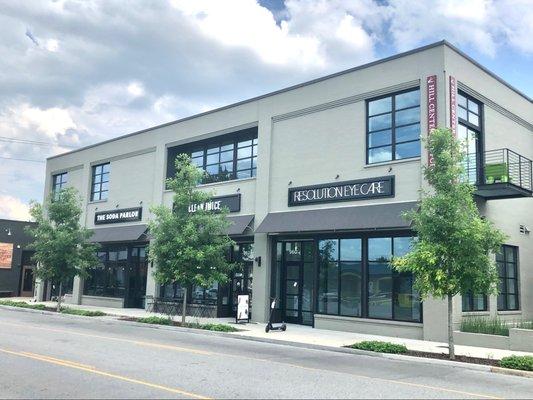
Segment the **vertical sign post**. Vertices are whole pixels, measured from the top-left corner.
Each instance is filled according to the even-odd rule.
[[[449,78],[450,104],[450,128],[454,136],[457,137],[457,116],[456,112],[457,108],[457,86],[455,77],[451,76]]]
[[[427,77],[426,81],[427,85],[427,117],[428,133],[428,137],[431,133],[431,131],[437,127],[437,78],[436,74],[431,76]],[[433,155],[430,153],[428,153],[428,165],[433,165],[434,161]]]

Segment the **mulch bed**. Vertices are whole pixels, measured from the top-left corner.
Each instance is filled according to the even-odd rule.
[[[454,360],[450,360],[448,354],[417,351],[411,351],[410,349],[407,353],[403,353],[406,355],[425,358],[440,359],[449,361],[454,362],[460,362],[476,364],[494,366],[499,366],[499,360],[476,357],[472,357],[463,355],[456,355]]]

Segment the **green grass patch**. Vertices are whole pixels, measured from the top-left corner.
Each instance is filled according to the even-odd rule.
[[[92,317],[96,317],[103,316],[107,315],[104,312],[100,311],[95,311],[72,308],[66,307],[61,309],[61,313],[66,314],[83,316]]]
[[[166,325],[173,325],[173,321],[171,319],[163,317],[153,316],[148,317],[137,318],[136,320],[137,322],[149,324]]]
[[[43,304],[34,304],[9,300],[0,300],[0,305],[15,307],[30,309],[41,310],[45,310],[48,308]]]
[[[363,350],[385,353],[400,354],[407,353],[408,351],[407,347],[404,345],[387,342],[377,341],[364,341],[348,346],[348,347],[356,349]]]
[[[489,318],[479,317],[467,317],[462,319],[460,330],[463,332],[474,333],[488,334],[492,335],[509,336],[509,327],[506,322],[496,317]]]
[[[528,329],[533,330],[533,321],[519,321],[516,325],[517,328],[524,329]]]
[[[224,332],[236,332],[239,330],[234,327],[229,325],[224,324],[209,323],[205,324],[202,324],[198,325],[199,330],[200,329],[213,331]]]
[[[512,355],[514,356],[504,357],[500,362],[500,366],[506,368],[521,370],[528,371],[533,371],[533,356],[520,356]]]

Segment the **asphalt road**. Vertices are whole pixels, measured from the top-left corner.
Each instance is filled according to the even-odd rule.
[[[422,362],[412,362],[271,344],[173,329],[160,329],[112,320],[41,314],[0,308],[0,398],[299,398],[531,398],[533,394],[533,379],[510,376]]]

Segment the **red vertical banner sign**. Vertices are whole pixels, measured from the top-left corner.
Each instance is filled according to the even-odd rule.
[[[436,74],[431,76],[427,77],[426,81],[427,85],[427,116],[428,136],[430,135],[432,130],[437,128],[437,78]],[[428,165],[433,165],[434,161],[432,153],[428,153]]]
[[[457,137],[457,86],[455,77],[451,76],[449,78],[450,106],[450,128],[454,136]]]

